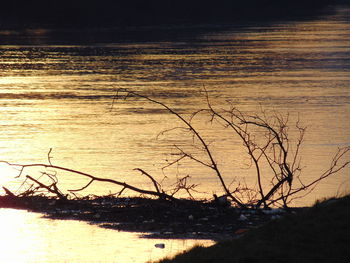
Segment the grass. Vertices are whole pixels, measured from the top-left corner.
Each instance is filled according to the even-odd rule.
[[[208,248],[196,247],[187,252],[178,255],[172,259],[165,259],[158,262],[165,263],[182,263],[189,262],[194,263],[199,262],[203,263],[216,262],[225,263],[232,262],[247,263],[302,262],[315,262],[320,263],[327,262],[350,262],[350,195],[337,199],[331,199],[317,203],[312,207],[296,214],[292,214],[278,220],[272,221],[264,226],[249,232],[241,238],[235,240],[220,242],[213,246]]]

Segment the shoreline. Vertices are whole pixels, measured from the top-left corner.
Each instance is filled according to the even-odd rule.
[[[175,25],[183,24],[223,22],[266,21],[270,21],[288,18],[293,19],[316,15],[329,11],[329,8],[338,4],[343,4],[338,0],[321,0],[317,2],[310,0],[289,0],[282,3],[277,0],[259,1],[261,0],[250,0],[246,2],[241,2],[226,0],[220,0],[216,2],[195,0],[189,1],[180,0],[175,3],[171,1],[155,0],[146,1],[134,0],[122,3],[105,0],[99,1],[93,1],[88,3],[81,1],[72,2],[67,0],[60,1],[51,5],[47,5],[46,1],[41,0],[36,3],[24,4],[17,3],[18,1],[14,0],[13,2],[5,4],[3,11],[0,10],[0,28],[26,28],[47,26],[57,28],[69,28],[73,27],[80,28],[95,26],[97,27],[114,26],[150,26],[170,24]],[[23,6],[19,10],[18,6]]]
[[[245,235],[238,239],[221,242],[209,247],[198,246],[170,258],[166,258],[159,261],[149,261],[149,263],[182,263],[189,262],[194,263],[198,262],[202,263],[219,262],[223,263],[242,262],[258,262],[262,263],[295,262],[305,263],[314,262],[322,263],[337,262],[349,262],[350,254],[348,247],[350,239],[350,228],[348,223],[350,218],[350,195],[342,197],[332,198],[317,202],[314,206],[295,214],[289,215],[273,222],[270,222],[259,228],[251,231]]]
[[[60,200],[42,196],[22,197],[10,196],[0,196],[0,208],[5,208],[24,209],[33,212],[42,213],[45,218],[56,219],[69,219],[83,221],[102,227],[127,232],[136,232],[143,233],[140,238],[191,239],[208,239],[216,241],[233,239],[251,230],[281,217],[285,214],[294,213],[303,208],[293,208],[287,212],[281,209],[267,210],[261,209],[257,210],[249,209],[243,209],[232,207],[223,207],[211,201],[200,201],[182,200],[176,203],[158,199],[151,199],[138,197],[120,198],[108,196],[89,199]]]

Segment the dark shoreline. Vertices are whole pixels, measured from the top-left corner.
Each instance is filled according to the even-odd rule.
[[[317,202],[314,206],[295,214],[286,216],[280,219],[266,224],[262,227],[250,231],[240,238],[217,243],[210,247],[202,247],[198,246],[178,255],[171,259],[165,259],[155,262],[162,263],[183,263],[187,262],[196,263],[210,263],[214,262],[227,263],[278,263],[282,262],[287,263],[302,263],[319,262],[317,263],[341,262],[348,263],[350,259],[350,252],[349,248],[350,238],[350,196],[348,195],[343,197],[333,198],[323,201]]]
[[[274,0],[249,0],[245,1],[223,0],[212,1],[198,0],[179,0],[175,1],[169,0],[136,0],[124,1],[96,0],[88,1],[78,0],[73,2],[68,0],[54,1],[37,0],[23,3],[18,0],[13,0],[3,4],[0,13],[0,29],[39,28],[80,28],[124,26],[153,26],[169,24],[174,25],[191,25],[201,23],[216,23],[252,21],[273,21],[281,19],[301,19],[305,17],[318,15],[329,11],[332,5],[336,4],[340,0],[288,0],[284,1]]]
[[[44,21],[18,21],[13,23],[0,17],[0,45],[36,46],[57,45],[97,45],[109,43],[137,43],[160,42],[171,42],[180,39],[185,39],[192,40],[201,35],[216,32],[236,30],[242,31],[257,26],[265,27],[273,26],[274,24],[305,21],[313,20],[325,15],[330,15],[336,12],[338,6],[332,5],[327,5],[314,9],[305,11],[301,14],[297,14],[289,13],[289,15],[277,13],[270,16],[248,16],[241,18],[231,19],[198,20],[194,19],[177,21],[161,21],[158,23],[149,23],[145,21],[144,23],[129,24],[107,23],[103,24],[85,23],[73,23],[69,24],[59,23],[47,23]]]
[[[201,239],[224,240],[234,238],[249,230],[262,225],[287,213],[281,210],[244,210],[232,207],[222,207],[213,202],[183,200],[180,202],[175,203],[163,200],[134,197],[133,198],[97,197],[90,199],[60,200],[40,196],[24,197],[7,196],[0,196],[0,208],[7,208],[24,209],[29,211],[43,213],[44,217],[54,219],[70,219],[84,221],[103,227],[122,231],[143,233],[143,237],[149,238],[186,239]],[[291,211],[301,210],[299,209],[293,209]]]

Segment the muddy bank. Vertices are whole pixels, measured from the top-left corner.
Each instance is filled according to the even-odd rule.
[[[324,201],[320,201],[311,207],[294,215],[286,216],[280,220],[268,223],[262,227],[251,231],[241,238],[223,242],[219,242],[215,245],[210,247],[196,247],[171,259],[163,259],[157,263],[181,263],[185,262],[198,263],[210,263],[214,262],[227,263],[237,262],[264,263],[292,263],[296,262],[301,263],[308,263],[312,262],[323,263],[335,262],[339,263],[343,262],[345,263],[350,262],[350,252],[349,248],[350,238],[350,195],[339,198],[332,198]]]
[[[102,197],[97,197],[90,199],[60,200],[40,196],[26,197],[0,196],[0,207],[4,207],[30,210],[30,211],[43,213],[45,217],[56,219],[72,219],[86,221],[104,227],[122,231],[139,232],[144,233],[143,237],[214,239],[212,240],[228,239],[232,238],[258,226],[282,216],[285,212],[281,210],[245,210],[232,207],[224,207],[214,202],[206,201],[194,201],[184,200],[175,203],[169,201],[134,197],[130,198]]]

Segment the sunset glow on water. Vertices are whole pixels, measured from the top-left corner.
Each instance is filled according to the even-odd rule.
[[[42,215],[21,210],[7,209],[0,209],[0,231],[5,239],[1,243],[0,249],[1,257],[1,261],[8,262],[28,263],[41,262],[88,262],[99,263],[121,262],[125,263],[138,262],[145,262],[148,260],[154,260],[162,258],[168,255],[174,255],[197,244],[208,245],[213,244],[213,241],[207,240],[198,241],[194,240],[171,240],[147,239],[137,238],[141,233],[128,233],[105,229],[83,222],[68,220],[53,220],[41,218]],[[154,247],[158,243],[165,244],[165,248],[161,249]]]
[[[307,128],[302,155],[303,173],[306,181],[314,179],[328,168],[332,157],[339,147],[350,146],[350,13],[348,9],[339,9],[336,13],[311,20],[253,25],[224,25],[221,31],[208,25],[205,31],[194,27],[177,35],[154,41],[150,37],[140,40],[126,39],[109,41],[87,37],[75,42],[70,39],[57,39],[52,31],[41,31],[40,38],[21,38],[13,32],[11,45],[11,32],[0,32],[0,159],[17,164],[48,163],[48,151],[53,164],[108,178],[127,182],[141,188],[152,189],[153,183],[133,169],[142,168],[168,187],[172,185],[174,177],[190,175],[193,183],[199,183],[197,197],[212,198],[213,193],[222,194],[222,188],[213,174],[204,167],[189,161],[171,169],[161,170],[174,155],[173,144],[186,145],[193,139],[175,132],[167,136],[157,136],[163,131],[179,125],[178,120],[157,106],[136,99],[116,100],[116,92],[120,87],[136,91],[165,103],[187,117],[207,104],[202,91],[206,88],[214,107],[225,108],[228,101],[244,112],[253,113],[262,109],[272,112],[289,113],[291,124],[298,119]],[[37,258],[44,258],[46,262],[142,262],[175,253],[193,245],[195,241],[171,241],[161,253],[152,245],[159,242],[140,239],[137,234],[122,233],[75,221],[57,221],[40,218],[39,214],[2,208],[0,216],[1,233],[6,233],[7,241],[0,248],[1,260],[5,257],[5,262],[38,262]],[[208,139],[227,183],[243,181],[256,185],[255,173],[247,168],[247,158],[239,140],[234,138],[226,131],[208,123],[208,118],[200,115],[194,122]],[[312,205],[316,199],[350,192],[350,166],[338,174],[320,183],[315,191],[294,203],[299,206]],[[27,173],[39,175],[44,169],[28,170],[18,179],[18,168],[0,164],[0,186],[4,186],[16,193]],[[78,188],[86,184],[88,179],[77,175],[62,172],[58,174],[61,190]],[[106,194],[118,192],[120,188],[104,184],[93,183],[83,194]],[[88,261],[95,255],[105,255],[106,259]],[[68,229],[70,233],[64,236],[59,234]],[[77,241],[81,249],[75,250]],[[106,30],[111,35],[118,33]],[[126,195],[135,195],[130,190]],[[203,241],[208,246],[211,241]]]

